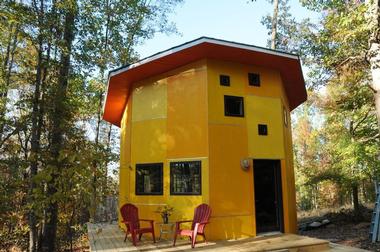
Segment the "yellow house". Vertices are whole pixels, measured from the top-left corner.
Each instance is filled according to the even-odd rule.
[[[111,71],[109,75],[107,95],[104,110],[104,119],[121,128],[119,204],[132,203],[138,206],[140,217],[154,219],[159,222],[161,218],[155,211],[157,207],[167,204],[175,208],[170,221],[191,219],[196,206],[202,203],[210,204],[212,211],[211,223],[206,227],[206,234],[211,239],[227,239],[254,236],[263,232],[278,231],[286,233],[297,233],[297,227],[290,112],[307,99],[299,57],[296,55],[254,46],[204,37],[197,39],[151,56],[133,64]]]

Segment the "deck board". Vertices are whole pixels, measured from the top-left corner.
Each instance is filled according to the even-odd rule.
[[[196,249],[191,249],[190,242],[186,239],[182,240],[178,240],[177,245],[173,248],[171,240],[163,240],[153,243],[149,235],[143,236],[142,241],[138,243],[137,247],[133,246],[129,238],[124,243],[124,234],[116,224],[94,224],[88,223],[88,233],[90,249],[93,252],[109,252],[113,251],[118,252],[141,251],[160,251],[164,252],[175,251],[216,251],[220,252],[229,251],[274,251],[283,252],[288,251],[292,252],[327,251],[343,251],[341,246],[332,246],[328,241],[324,240],[291,234],[280,234],[269,236],[234,240],[211,242],[206,243],[202,242],[196,245]],[[366,251],[348,247],[350,252],[359,251]]]

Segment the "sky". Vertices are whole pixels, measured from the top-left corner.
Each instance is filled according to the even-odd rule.
[[[251,0],[184,0],[184,2],[176,7],[175,11],[169,16],[169,20],[175,23],[178,31],[180,35],[173,34],[169,35],[161,34],[157,34],[154,38],[147,41],[135,48],[142,59],[156,53],[198,38],[204,36],[265,47],[267,39],[269,38],[268,32],[261,23],[262,17],[273,12],[273,6],[265,0],[256,0],[256,2],[251,2]],[[316,21],[318,14],[309,11],[301,6],[298,0],[289,0],[291,8],[290,10],[293,16],[298,20],[309,17]],[[111,169],[117,169],[118,164],[116,163],[110,166]]]
[[[175,23],[178,31],[180,35],[174,34],[168,35],[162,34],[158,34],[153,38],[138,46],[136,49],[140,56],[140,58],[144,58],[153,54],[198,38],[203,36],[266,47],[266,40],[269,38],[268,32],[261,23],[261,18],[267,14],[272,13],[273,9],[272,5],[266,0],[256,0],[254,3],[249,0],[184,0],[184,3],[177,6],[174,12],[168,18]],[[300,5],[299,0],[290,0],[291,12],[297,20],[309,17],[313,19],[317,19],[318,14],[310,11]]]

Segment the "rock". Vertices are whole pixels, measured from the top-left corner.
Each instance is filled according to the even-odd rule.
[[[333,243],[336,243],[340,241],[341,241],[341,239],[335,238],[332,238],[330,239],[327,240]]]
[[[324,219],[322,222],[322,224],[327,224],[331,222],[327,219]]]
[[[309,224],[309,226],[314,228],[319,227],[323,224],[319,222],[313,222]]]

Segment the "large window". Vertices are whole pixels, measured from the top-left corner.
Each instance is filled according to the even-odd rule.
[[[136,178],[135,191],[136,195],[163,195],[163,163],[152,163],[150,164],[136,164]]]
[[[229,116],[244,117],[244,106],[243,97],[225,95],[224,97],[225,115],[225,116]]]
[[[171,195],[201,195],[201,161],[189,161],[187,162],[174,162],[170,163],[170,189]]]

